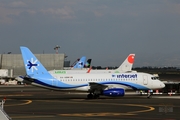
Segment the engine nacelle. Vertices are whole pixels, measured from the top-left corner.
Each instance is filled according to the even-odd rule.
[[[105,90],[101,93],[103,93],[103,95],[108,96],[115,96],[113,97],[118,96],[124,96],[125,92],[125,90],[121,88],[113,88],[111,89]]]

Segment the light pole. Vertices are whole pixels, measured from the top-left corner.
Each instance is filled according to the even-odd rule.
[[[58,53],[58,49],[61,47],[58,45],[57,44],[54,48],[54,49],[56,52],[57,55]]]

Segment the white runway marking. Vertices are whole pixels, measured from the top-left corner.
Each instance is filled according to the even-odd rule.
[[[180,99],[180,96],[153,96],[153,98],[162,98],[175,99]]]

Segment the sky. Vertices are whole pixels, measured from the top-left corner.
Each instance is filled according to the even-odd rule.
[[[59,53],[63,53],[67,55],[67,59],[73,63],[78,58],[85,56],[92,59],[92,66],[101,66],[105,67],[110,66],[119,66],[131,52],[137,55],[135,57],[134,67],[152,66],[155,67],[180,67],[180,0],[0,0],[0,54],[5,53],[12,52],[12,54],[20,54],[19,46],[27,46],[34,54],[49,53],[55,53],[54,47],[58,45],[60,46]]]

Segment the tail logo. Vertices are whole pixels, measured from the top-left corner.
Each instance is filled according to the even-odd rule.
[[[80,67],[83,65],[83,62],[80,62],[78,63]]]
[[[128,55],[128,62],[132,64],[134,63],[134,55],[130,55],[129,57]]]
[[[35,60],[34,61],[32,57],[30,62],[30,60],[26,61],[29,63],[25,65],[28,66],[28,70],[30,70],[31,69],[33,73],[34,69],[37,70],[38,70],[37,67],[38,66],[40,65],[38,64],[37,63],[38,60],[37,59]]]

